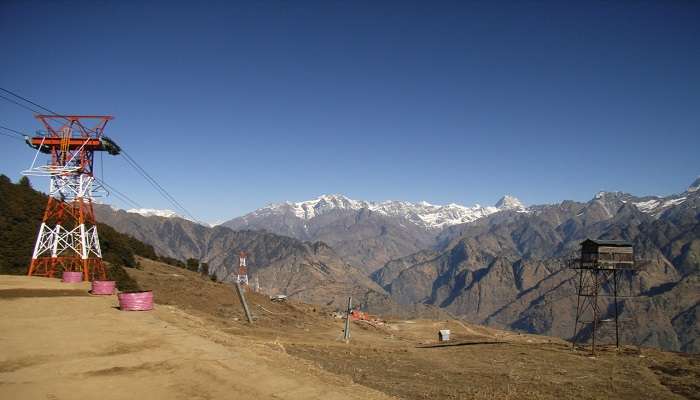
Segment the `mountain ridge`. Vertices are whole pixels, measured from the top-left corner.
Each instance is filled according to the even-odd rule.
[[[515,197],[507,195],[500,199],[495,206],[484,207],[478,204],[469,207],[453,203],[445,205],[436,205],[423,201],[416,203],[405,201],[388,200],[377,202],[351,199],[341,194],[324,194],[315,199],[297,202],[289,202],[273,203],[244,215],[233,219],[224,223],[239,219],[248,220],[257,216],[290,214],[304,220],[309,220],[328,212],[340,210],[350,210],[357,211],[364,209],[387,216],[396,217],[403,217],[415,224],[429,230],[440,229],[445,226],[468,222],[498,211],[506,209],[526,209],[524,205]]]
[[[426,202],[414,203],[398,201],[371,202],[351,199],[341,195],[323,195],[315,199],[295,203],[287,202],[274,204],[225,222],[221,225],[235,230],[242,229],[262,230],[309,241],[322,241],[334,248],[344,260],[359,267],[369,274],[389,261],[435,245],[435,239],[444,227],[472,222],[495,213],[505,211],[528,212],[521,202],[510,195],[499,200],[500,208],[494,206],[484,207],[478,205],[467,207],[455,204],[435,205]]]
[[[345,305],[348,295],[352,295],[356,302],[377,312],[403,317],[413,314],[427,316],[444,316],[444,312],[433,307],[421,305],[399,306],[389,299],[385,291],[357,268],[343,261],[332,248],[322,242],[301,241],[297,239],[268,232],[245,230],[235,231],[223,226],[209,227],[181,218],[168,218],[157,216],[145,216],[104,205],[94,205],[97,219],[111,225],[118,231],[128,234],[153,246],[158,255],[181,260],[198,259],[208,265],[208,274],[222,281],[230,281],[238,266],[238,255],[240,251],[248,252],[248,271],[252,283],[257,281],[264,292],[271,294],[284,294],[303,301],[341,307]]]
[[[630,324],[623,331],[623,342],[648,345],[677,351],[700,352],[700,342],[697,334],[700,330],[700,191],[690,190],[679,194],[658,198],[664,210],[642,209],[636,203],[650,200],[619,192],[601,192],[585,203],[566,201],[556,204],[531,206],[526,214],[507,211],[491,215],[474,222],[447,228],[441,234],[437,250],[425,250],[388,263],[372,274],[372,278],[389,293],[393,300],[401,304],[420,303],[440,306],[470,322],[567,338],[572,334],[573,315],[576,305],[575,273],[565,267],[567,260],[576,256],[580,242],[587,237],[633,241],[640,271],[637,275],[624,277],[622,284],[634,298],[623,303],[621,317]],[[604,318],[609,317],[610,303],[603,299]]]

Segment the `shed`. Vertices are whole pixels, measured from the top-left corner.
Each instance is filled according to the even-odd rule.
[[[440,342],[449,341],[450,334],[450,330],[445,329],[443,330],[439,330],[438,335],[438,339]]]
[[[632,243],[628,241],[618,240],[585,239],[581,244],[581,266],[585,268],[606,268],[615,269],[632,268],[634,264],[634,253]]]

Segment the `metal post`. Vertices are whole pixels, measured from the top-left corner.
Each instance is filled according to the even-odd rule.
[[[616,347],[619,349],[619,335],[618,316],[619,312],[618,308],[617,289],[617,269],[613,270],[613,284],[614,298],[615,320]]]
[[[577,300],[576,317],[574,326],[574,330],[572,338],[572,350],[574,350],[577,344],[578,328],[580,316],[581,308],[581,299],[583,287],[583,269],[579,269],[579,283],[577,293]]]
[[[235,283],[239,298],[243,306],[248,322],[251,323],[253,322],[251,314],[242,289],[240,284],[241,283],[237,282]]]
[[[348,343],[350,338],[350,323],[352,304],[352,297],[348,297],[348,303],[346,317],[344,335],[344,339],[346,343]]]
[[[597,268],[593,270],[594,277],[594,281],[593,302],[592,306],[593,310],[593,319],[592,323],[593,327],[592,334],[592,355],[595,356],[596,350],[596,332],[598,323],[599,313],[598,304],[599,276],[599,272]]]

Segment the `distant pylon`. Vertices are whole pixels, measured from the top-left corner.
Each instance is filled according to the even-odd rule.
[[[93,176],[94,151],[105,151],[113,155],[119,154],[120,148],[109,139],[103,136],[105,125],[114,117],[108,116],[79,116],[37,115],[36,118],[43,123],[46,132],[45,136],[26,137],[27,143],[37,151],[33,165],[22,174],[32,176],[48,176],[50,180],[48,201],[39,230],[28,272],[30,276],[34,275],[52,277],[59,271],[69,271],[82,272],[83,280],[98,279],[106,280],[106,272],[103,263],[93,206],[93,198],[106,192],[95,180]],[[48,165],[35,165],[39,152],[50,155],[51,159]]]
[[[247,272],[247,262],[246,264],[247,253],[242,250],[239,254],[239,264],[238,273],[236,276],[236,282],[241,284],[248,285],[249,283]]]

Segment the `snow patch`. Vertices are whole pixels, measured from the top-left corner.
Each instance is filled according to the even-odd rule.
[[[681,197],[679,198],[673,199],[665,201],[662,206],[662,207],[666,208],[665,207],[675,206],[683,203],[686,199],[686,197]]]
[[[642,202],[632,203],[642,212],[648,213],[653,211],[661,202],[659,200],[653,199],[651,200]]]
[[[125,212],[139,214],[145,216],[155,216],[169,218],[176,217],[183,218],[174,211],[167,209],[158,209],[140,208],[138,209],[130,209]]]
[[[526,208],[521,201],[515,197],[508,195],[506,195],[497,202],[495,206],[500,209],[507,210],[521,210]]]
[[[659,214],[668,208],[680,205],[686,201],[687,197],[683,195],[683,197],[660,199],[654,199],[642,202],[632,203],[642,212],[652,214]]]
[[[700,177],[697,179],[691,184],[687,190],[688,193],[692,193],[697,191],[700,190]]]

